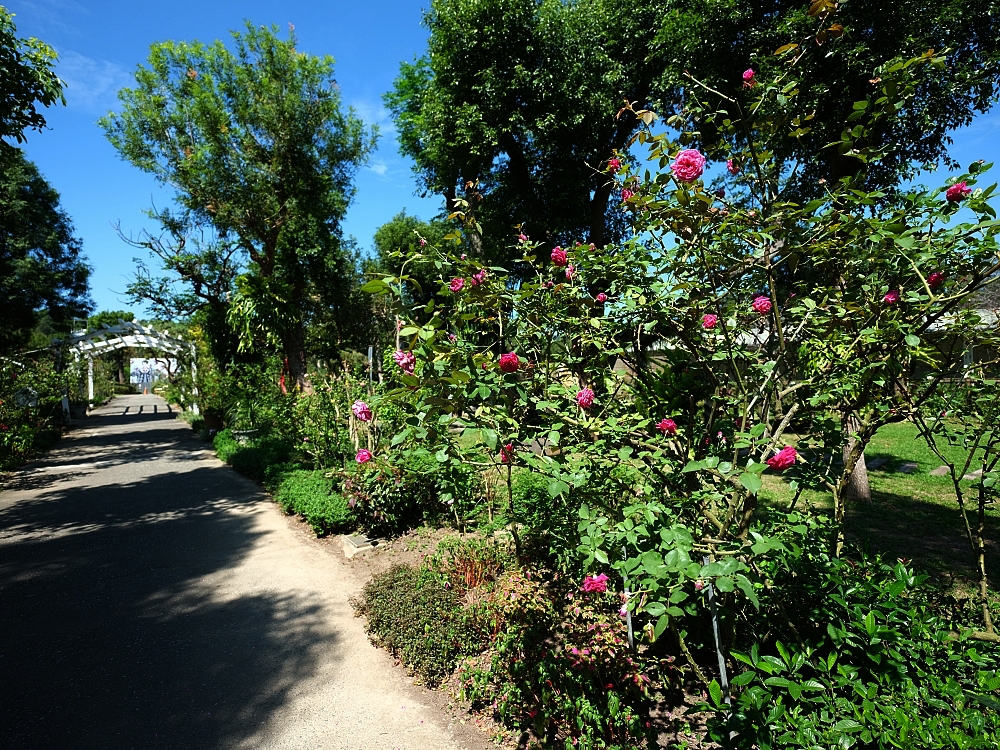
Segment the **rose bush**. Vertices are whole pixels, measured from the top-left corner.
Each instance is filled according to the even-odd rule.
[[[387,397],[409,415],[391,443],[403,451],[425,440],[442,446],[434,456],[443,465],[460,465],[465,444],[479,445],[506,486],[512,536],[520,560],[526,560],[525,541],[545,546],[546,561],[561,571],[606,577],[607,590],[630,591],[625,606],[645,641],[679,656],[690,678],[715,686],[718,659],[705,592],[717,593],[731,640],[755,623],[778,623],[789,634],[802,628],[794,599],[775,585],[782,576],[804,575],[814,559],[801,553],[806,546],[833,560],[842,553],[846,488],[868,442],[880,426],[906,418],[933,397],[957,364],[939,341],[980,339],[983,322],[967,301],[1000,270],[992,186],[975,188],[986,166],[974,163],[958,184],[969,218],[958,222],[956,202],[943,187],[893,197],[865,190],[864,165],[881,156],[868,147],[865,134],[898,111],[898,101],[914,95],[921,66],[938,64],[932,54],[882,67],[836,148],[859,165],[857,174],[829,187],[826,197],[801,205],[783,194],[788,173],[755,140],[780,137],[808,124],[808,114],[795,111],[794,59],[774,82],[754,76],[743,103],[724,99],[721,110],[701,104],[694,83],[686,107],[668,123],[682,131],[678,142],[649,128],[637,136],[655,162],[671,168],[643,182],[623,165],[618,174],[622,195],[633,206],[634,239],[610,251],[579,245],[551,250],[520,236],[517,278],[502,268],[483,269],[443,247],[426,249],[441,268],[440,295],[448,295],[449,278],[483,272],[483,282],[449,308],[431,302],[414,311],[403,306],[404,276],[375,279],[365,289],[395,298],[409,363]],[[541,529],[514,523],[514,469],[544,476],[553,503]],[[688,147],[705,121],[729,137],[709,158],[730,163],[728,191],[721,194],[701,182],[706,155]],[[764,472],[780,473],[794,494],[787,509],[760,507]],[[828,523],[802,517],[797,507],[806,488],[830,493],[834,507]],[[558,531],[573,514],[578,518],[576,539]],[[519,366],[514,372],[500,362],[516,349]],[[912,378],[916,364],[935,374],[929,378]],[[615,301],[595,305],[598,288]],[[649,126],[653,113],[634,113]],[[549,264],[575,272],[554,274]]]

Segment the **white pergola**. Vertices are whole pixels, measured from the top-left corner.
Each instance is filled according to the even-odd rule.
[[[56,346],[66,346],[73,354],[75,360],[85,356],[88,361],[88,396],[90,405],[93,406],[94,394],[94,358],[102,354],[124,348],[150,348],[176,355],[190,354],[194,398],[198,396],[197,384],[196,347],[194,343],[134,322],[119,320],[115,326],[103,325],[100,329],[86,333],[74,333],[68,338],[58,342]],[[68,398],[64,396],[63,401],[64,413],[69,414]],[[196,401],[192,403],[192,413],[199,414],[199,408]]]

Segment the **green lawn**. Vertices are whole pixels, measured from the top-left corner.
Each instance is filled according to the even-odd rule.
[[[974,560],[968,544],[950,477],[933,477],[929,472],[943,464],[926,445],[914,426],[906,422],[883,426],[870,445],[865,458],[870,462],[876,458],[888,459],[884,465],[869,472],[873,498],[872,503],[851,503],[847,509],[846,530],[849,540],[871,553],[879,553],[891,560],[898,558],[912,559],[915,566],[937,577],[944,583],[955,583],[962,589],[975,579]],[[1000,583],[1000,563],[995,542],[1000,536],[1000,512],[995,506],[987,510],[988,571],[992,580]],[[765,483],[761,496],[765,501],[786,506],[793,495],[784,480],[775,475],[765,475]],[[828,493],[806,492],[801,500],[817,508],[830,508],[833,500]],[[948,447],[945,454],[953,459],[964,459],[965,453],[961,447]],[[919,468],[911,475],[896,471],[905,462],[915,462]],[[975,502],[975,481],[964,481],[970,501]]]

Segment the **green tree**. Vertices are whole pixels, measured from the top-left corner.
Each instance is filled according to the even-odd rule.
[[[0,5],[0,139],[13,139],[21,143],[24,139],[23,131],[27,129],[40,130],[45,127],[45,118],[39,110],[39,105],[47,107],[59,102],[64,103],[62,83],[55,74],[54,67],[57,56],[54,50],[44,43],[34,38],[25,39],[17,37],[13,16],[6,8]]]
[[[45,313],[52,329],[68,333],[74,317],[85,317],[91,308],[88,290],[90,270],[83,258],[80,240],[73,235],[72,223],[60,205],[58,194],[19,149],[0,143],[0,310],[0,352],[23,347]]]
[[[375,255],[372,271],[399,276],[405,273],[411,278],[406,287],[406,294],[413,303],[424,305],[435,296],[440,272],[431,262],[412,263],[415,257],[410,248],[419,246],[421,239],[432,247],[444,245],[444,237],[454,230],[449,222],[437,219],[426,222],[406,214],[405,209],[376,230],[373,240]]]
[[[161,222],[163,230],[158,236],[145,231],[134,237],[125,235],[119,227],[119,236],[132,247],[145,250],[160,266],[159,272],[149,268],[145,259],[135,257],[136,272],[127,288],[127,293],[134,304],[146,304],[155,317],[171,321],[196,319],[206,333],[210,351],[217,365],[223,373],[235,361],[259,361],[253,353],[239,351],[239,337],[229,320],[230,300],[235,291],[235,281],[245,266],[245,255],[237,242],[217,236],[212,227],[192,227],[166,210],[152,216]]]
[[[824,186],[864,169],[866,189],[891,189],[926,166],[943,162],[952,169],[959,168],[948,156],[952,130],[970,124],[976,112],[986,112],[996,101],[1000,79],[1000,17],[994,0],[932,0],[888,6],[859,0],[808,0],[774,0],[758,3],[671,1],[669,13],[664,14],[657,42],[670,51],[653,106],[660,114],[682,113],[690,81],[689,72],[727,98],[748,100],[742,73],[751,68],[761,80],[774,80],[787,69],[785,55],[798,58],[795,91],[803,113],[800,122],[759,146],[775,153],[775,169],[791,174],[789,194],[807,200],[824,194]],[[852,151],[879,151],[883,158],[864,163],[846,149],[828,146],[842,142],[843,127],[859,115],[853,105],[879,91],[881,66],[919,56],[931,50],[944,60],[922,68],[913,93],[900,103],[899,117],[883,120]],[[723,142],[725,129],[704,121],[690,137],[712,148]],[[817,47],[826,54],[801,54]]]
[[[582,0],[570,4],[552,0],[434,0],[424,20],[430,32],[428,55],[405,65],[386,99],[400,132],[401,152],[412,158],[423,192],[442,196],[450,210],[456,197],[468,196],[484,237],[508,237],[515,222],[529,235],[543,241],[562,242],[585,235],[601,246],[622,233],[620,202],[610,201],[614,185],[601,170],[607,159],[626,146],[635,128],[630,120],[614,118],[624,99],[647,101],[652,93],[652,84],[663,65],[652,50],[661,3],[641,3],[624,13],[615,0]],[[505,256],[502,244],[482,249],[491,259]],[[470,232],[472,248],[479,251],[480,233]]]
[[[804,199],[823,194],[823,185],[856,173],[862,164],[856,156],[826,145],[838,142],[855,104],[876,90],[876,69],[889,58],[909,59],[934,48],[945,63],[924,69],[914,95],[904,102],[900,117],[869,133],[863,148],[878,150],[889,143],[900,146],[880,162],[869,164],[866,188],[889,188],[925,165],[947,160],[948,133],[995,103],[1000,70],[1000,19],[994,0],[937,0],[887,8],[877,3],[787,0],[735,4],[729,0],[647,0],[627,4],[614,0],[434,0],[423,21],[430,32],[427,55],[405,65],[386,99],[399,129],[401,152],[413,159],[422,191],[443,196],[449,209],[464,196],[485,237],[496,237],[485,250],[489,258],[507,259],[511,225],[518,222],[533,239],[561,244],[586,236],[599,246],[624,234],[619,195],[604,171],[608,157],[626,150],[639,125],[633,118],[615,116],[625,100],[668,116],[683,113],[692,74],[730,99],[740,97],[745,69],[757,69],[760,79],[771,77],[786,61],[772,54],[792,38],[799,42],[787,55],[820,45],[828,53],[805,56],[799,63],[799,99],[806,105],[794,139],[781,138],[760,147],[775,150],[774,169],[793,174],[794,194]],[[688,145],[700,144],[714,159],[723,140],[718,124],[703,122],[686,136]]]
[[[297,387],[308,390],[305,330],[317,270],[331,268],[330,258],[344,252],[339,226],[353,193],[353,176],[372,150],[377,135],[348,108],[345,112],[333,73],[334,59],[299,53],[294,35],[280,40],[276,27],[255,27],[248,22],[244,32],[234,32],[232,51],[222,43],[166,42],[153,45],[148,64],[136,70],[136,86],[119,92],[123,110],[100,120],[106,135],[125,160],[176,188],[180,214],[171,218],[186,226],[210,225],[221,240],[233,242],[246,256],[246,270],[238,277],[230,315],[246,347],[261,339],[280,346]]]

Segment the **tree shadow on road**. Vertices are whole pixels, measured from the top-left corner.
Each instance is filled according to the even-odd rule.
[[[226,571],[238,566],[263,533],[254,529],[254,487],[227,468],[201,465],[182,470],[119,484],[84,486],[54,480],[46,490],[0,507],[0,730],[3,748],[218,748],[253,745],[269,718],[287,702],[294,687],[314,674],[320,652],[327,654],[339,644],[323,620],[319,603],[302,596],[235,590],[228,586]]]

